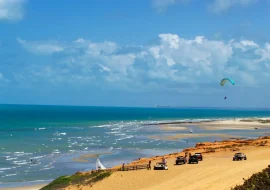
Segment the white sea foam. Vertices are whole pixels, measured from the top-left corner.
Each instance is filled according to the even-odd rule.
[[[0,171],[9,170],[13,168],[11,168],[0,168]]]
[[[34,159],[39,159],[45,157],[45,155],[41,156],[38,156],[32,158]]]
[[[125,136],[127,134],[123,133],[117,133],[119,134],[115,134],[115,136]]]
[[[53,134],[56,136],[65,136],[66,135],[65,131],[64,133],[62,133],[57,132]]]
[[[8,158],[5,160],[15,160],[19,158],[17,157],[13,158]]]
[[[128,135],[128,136],[122,138],[116,139],[116,141],[125,140],[126,139],[133,138],[133,136],[132,135]]]
[[[4,176],[8,177],[11,176],[16,176],[18,174],[8,174]]]
[[[37,128],[40,130],[45,130],[47,128]]]
[[[24,154],[24,152],[14,152],[14,154]]]
[[[52,166],[50,167],[40,169],[40,171],[53,169],[55,167]]]
[[[20,161],[13,161],[13,164],[20,165],[24,165],[28,164],[26,160],[22,160]]]

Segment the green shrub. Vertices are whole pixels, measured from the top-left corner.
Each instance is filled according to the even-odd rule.
[[[243,185],[238,185],[230,190],[269,190],[270,188],[270,168],[267,168],[263,170],[263,171],[252,175],[249,179],[245,180]]]
[[[77,185],[81,184],[82,185],[87,184],[91,184],[101,180],[111,175],[111,172],[104,172],[100,171],[102,172],[97,172],[86,174],[76,174],[69,176],[62,176],[56,179],[52,182],[46,186],[40,189],[41,190],[58,190],[62,188],[64,188],[70,185]]]

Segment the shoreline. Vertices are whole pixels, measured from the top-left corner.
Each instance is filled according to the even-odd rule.
[[[200,151],[204,154],[213,154],[213,147],[215,150],[214,154],[215,153],[225,151],[227,150],[232,151],[233,146],[231,145],[239,142],[241,144],[249,143],[248,147],[249,146],[258,146],[251,143],[254,142],[261,141],[263,140],[259,138],[264,138],[263,134],[260,135],[262,136],[257,139],[244,139],[244,140],[239,137],[240,138],[234,137],[238,139],[239,140],[233,140],[229,138],[227,140],[212,142],[204,142],[198,143],[193,147],[188,147],[184,149],[180,152],[173,152],[169,154],[162,155],[145,158],[141,158],[136,160],[134,160],[125,166],[130,166],[138,164],[143,164],[148,163],[149,160],[155,162],[161,159],[163,156],[168,159],[171,159],[181,155],[182,157],[184,154],[184,152],[195,151]],[[252,121],[239,121],[243,119],[243,118],[237,120],[238,124],[236,125],[243,127],[243,126],[247,127],[247,125],[257,125],[264,126],[264,128],[270,128],[264,123],[259,123],[257,118],[252,119]],[[16,187],[8,188],[2,187],[8,190],[27,190],[25,189],[35,190],[40,188],[46,185],[47,184],[39,184],[31,186]],[[235,120],[215,120],[213,121],[212,121],[212,125],[221,125],[221,127],[224,125],[229,125],[236,122]],[[170,125],[175,125],[175,124],[169,123],[167,124],[157,124],[164,129],[161,130],[167,130],[166,127],[170,128],[172,126]],[[208,126],[211,122],[207,122],[203,121],[198,123],[203,124],[205,124],[205,122]],[[86,155],[86,157],[82,155],[79,159],[84,159],[88,157],[90,155]],[[121,167],[121,165],[117,165],[113,167],[110,168],[113,169]],[[270,122],[269,118],[262,118]],[[180,124],[189,124],[190,123],[185,123],[181,122]],[[185,129],[180,129],[179,132],[181,132],[181,130],[186,130],[187,128]],[[174,126],[173,130],[178,127]],[[223,147],[228,146],[227,149]],[[221,147],[222,148],[217,148],[217,147]],[[180,123],[177,123],[178,126],[179,124]],[[234,129],[238,129],[240,128],[236,128]],[[179,139],[178,137],[176,140]],[[180,135],[182,134],[177,134]],[[92,154],[91,157],[93,156]],[[86,172],[81,172],[84,173]]]
[[[234,153],[241,150],[252,150],[256,152],[258,148],[258,150],[262,148],[269,148],[270,146],[270,136],[261,136],[261,137],[254,139],[247,139],[227,140],[212,142],[205,142],[197,143],[195,146],[186,148],[184,149],[180,152],[173,152],[168,154],[150,157],[144,158],[140,158],[131,162],[125,165],[127,166],[131,166],[143,164],[146,164],[151,160],[153,164],[159,161],[164,157],[169,160],[174,159],[179,156],[184,156],[186,152],[188,153],[192,152],[193,155],[196,151],[202,153],[205,157],[217,155],[221,153],[228,152]],[[16,187],[8,188],[4,188],[7,190],[37,190],[49,184],[36,184],[38,185],[28,186]],[[117,165],[112,167],[107,169],[107,170],[112,169],[117,169],[122,167],[122,165]],[[120,171],[116,171],[118,172],[112,172],[115,173],[123,173]],[[90,171],[86,172],[79,172],[82,173],[90,173]]]
[[[197,118],[178,120],[171,121],[169,120],[164,120],[157,123],[152,123],[142,124],[145,125],[166,125],[183,124],[201,124],[215,122],[232,121],[236,121],[245,122],[245,124],[250,123],[248,124],[252,124],[252,122],[258,122],[260,125],[260,122],[265,121],[267,122],[265,123],[270,123],[270,117],[239,117],[231,118],[233,117],[230,117],[226,118],[211,118],[207,119],[201,118]]]
[[[9,190],[39,190],[49,184],[38,184],[40,185],[26,186],[16,187],[8,188],[4,188],[2,189]]]

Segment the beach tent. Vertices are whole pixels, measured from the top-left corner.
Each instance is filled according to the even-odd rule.
[[[96,170],[102,169],[106,169],[102,164],[99,159],[100,158],[97,158],[96,163]]]

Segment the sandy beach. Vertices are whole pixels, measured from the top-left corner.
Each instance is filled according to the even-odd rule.
[[[232,161],[233,156],[236,151],[229,150],[218,150],[214,153],[203,153],[204,160],[196,164],[174,165],[176,156],[181,154],[171,155],[167,155],[169,170],[165,171],[145,170],[137,171],[115,172],[108,178],[104,179],[104,180],[93,185],[93,187],[75,186],[71,186],[65,189],[72,190],[80,189],[85,190],[89,189],[98,190],[108,189],[115,190],[127,189],[131,190],[135,190],[139,189],[144,190],[171,189],[200,190],[217,190],[217,186],[219,190],[228,190],[238,184],[243,183],[243,178],[248,178],[253,174],[260,171],[265,168],[270,164],[270,148],[268,144],[263,146],[241,146],[237,151],[244,152],[247,156],[247,161]],[[215,148],[220,147],[222,143],[214,145],[214,143],[211,143],[206,146]],[[195,148],[188,152],[201,152],[201,148]],[[158,161],[161,161],[161,157],[152,159],[153,164]],[[143,159],[137,163],[147,163],[149,159]],[[222,144],[227,146],[232,142],[225,142]],[[270,140],[262,140],[258,143],[264,142]],[[258,142],[252,142],[250,145],[254,143]]]
[[[254,173],[258,172],[267,167],[270,162],[269,155],[270,157],[270,147],[265,148],[255,149],[248,149],[244,151],[248,157],[248,161],[236,162],[232,162],[233,152],[225,152],[205,155],[205,160],[198,164],[190,165],[174,166],[175,159],[169,159],[168,161],[169,171],[141,171],[119,172],[115,173],[108,178],[94,185],[91,189],[96,190],[106,189],[117,190],[125,189],[134,190],[140,189],[145,190],[169,189],[202,190],[216,190],[217,188],[221,190],[228,190],[232,187],[243,182],[243,178],[248,178]],[[70,190],[78,189],[74,187],[69,187]],[[87,186],[81,189],[89,189]]]
[[[5,188],[5,190],[38,190],[45,186],[47,184],[43,184],[43,185],[30,186],[26,186],[13,188]]]
[[[199,129],[210,130],[237,130],[254,130],[255,128],[262,129],[269,129],[270,125],[268,122],[268,124],[262,123],[258,121],[255,119],[251,119],[251,121],[244,120],[240,119],[234,119],[230,120],[224,120],[218,121],[204,122],[204,121],[191,124],[189,123],[169,124],[164,124],[159,126],[161,130],[168,131],[172,131],[176,130],[183,131],[189,131],[189,127],[192,125],[198,127]],[[269,120],[269,118],[260,118],[264,120]]]
[[[68,190],[102,190],[106,189],[115,190],[123,190],[127,189],[132,190],[151,190],[166,189],[205,190],[213,190],[217,189],[224,190],[228,190],[238,184],[243,183],[243,178],[248,178],[253,174],[260,171],[265,168],[270,164],[270,139],[262,140],[251,142],[248,146],[244,145],[240,147],[233,146],[233,141],[210,143],[203,143],[195,147],[187,149],[185,150],[191,153],[202,152],[210,148],[216,148],[216,152],[212,153],[203,153],[204,159],[197,164],[174,165],[175,163],[175,158],[179,155],[183,155],[183,153],[174,153],[166,156],[168,163],[169,170],[165,171],[148,170],[115,172],[109,177],[91,186],[70,186],[65,189]],[[161,161],[161,155],[160,157],[148,158],[143,158],[140,160],[132,163],[129,165],[132,165],[147,163],[150,158],[153,165],[157,162]],[[239,151],[244,152],[247,156],[247,160],[243,161],[232,161],[233,154]],[[7,190],[36,190],[45,185],[40,186],[13,188]],[[235,152],[231,148],[225,149],[219,147],[229,146],[237,148]],[[264,146],[260,146],[260,142],[267,142]],[[247,141],[241,140],[242,144]]]

